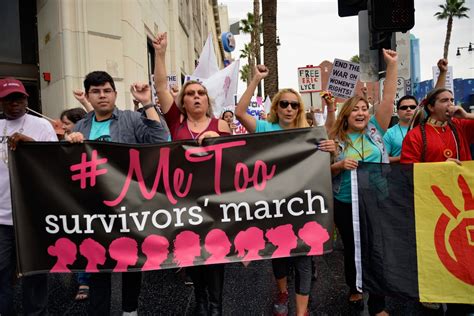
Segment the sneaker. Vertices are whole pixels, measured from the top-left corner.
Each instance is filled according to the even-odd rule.
[[[288,292],[281,293],[281,291],[278,295],[276,300],[273,306],[273,315],[276,316],[284,316],[288,315]]]

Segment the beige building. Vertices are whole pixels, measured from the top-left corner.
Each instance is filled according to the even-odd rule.
[[[6,9],[12,12],[0,14],[0,20],[4,14],[17,14],[20,31],[10,37],[20,36],[20,47],[15,51],[3,53],[0,45],[0,77],[13,76],[20,78],[27,84],[29,91],[38,90],[36,107],[34,97],[29,103],[50,117],[57,117],[63,109],[79,106],[72,93],[73,89],[83,89],[82,80],[87,73],[94,70],[103,70],[111,74],[115,81],[118,94],[117,105],[123,109],[131,109],[133,104],[129,90],[131,83],[138,81],[149,81],[154,65],[153,36],[158,32],[168,32],[167,68],[170,75],[176,75],[179,83],[184,76],[192,73],[208,34],[212,33],[219,66],[223,68],[224,53],[220,40],[220,34],[228,29],[227,7],[218,5],[216,0],[37,0],[35,10],[22,4],[26,0],[14,0]],[[21,55],[24,41],[37,42],[37,64],[31,57],[27,64],[20,58],[15,59],[15,52]],[[27,26],[33,27],[28,22],[29,16],[37,15],[37,38],[28,38],[21,34]],[[30,32],[30,37],[34,36],[36,32]],[[6,34],[1,36],[10,40]]]

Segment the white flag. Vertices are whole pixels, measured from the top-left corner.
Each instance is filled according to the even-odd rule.
[[[223,109],[227,108],[234,105],[234,96],[237,92],[238,83],[239,77],[239,60],[237,60],[225,68],[219,71],[209,78],[204,80],[203,84],[206,88],[210,97],[214,99],[214,104],[213,111],[215,116],[218,117],[222,113]]]
[[[265,111],[266,114],[270,113],[271,105],[271,100],[269,96],[266,96],[264,103],[264,107]]]
[[[212,37],[210,32],[208,37],[199,57],[199,62],[192,75],[192,77],[196,77],[201,79],[205,79],[209,78],[217,72],[219,71],[216,54],[215,54],[213,42]]]

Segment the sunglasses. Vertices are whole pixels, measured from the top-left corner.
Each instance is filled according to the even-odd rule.
[[[280,108],[285,109],[289,106],[287,105],[291,105],[291,108],[294,110],[298,109],[300,105],[300,103],[296,101],[294,101],[280,100],[279,103]]]
[[[408,109],[408,108],[412,110],[415,110],[417,106],[415,105],[409,105],[411,106],[403,105],[405,106],[401,106],[400,105],[399,110],[404,110],[404,111]]]

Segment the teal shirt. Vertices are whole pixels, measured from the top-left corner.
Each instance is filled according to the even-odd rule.
[[[363,134],[357,133],[348,134],[353,146],[348,145],[344,152],[344,157],[366,162],[373,162],[382,163],[382,154],[376,145],[372,143],[369,137],[368,138],[364,132]],[[351,203],[351,187],[350,170],[344,170],[341,175],[342,179],[339,191],[334,193],[334,197],[340,201],[346,203]],[[379,125],[374,116],[369,119],[376,127],[383,136],[385,133]]]
[[[408,127],[401,126],[397,124],[388,129],[383,139],[387,150],[388,155],[391,157],[397,157],[401,155],[402,144],[403,140],[406,135],[408,131]]]
[[[92,120],[92,124],[90,132],[88,139],[92,140],[107,141],[111,141],[110,131],[110,127],[111,119],[106,119],[108,120],[97,122],[95,116]]]
[[[271,123],[267,121],[263,120],[256,120],[256,128],[255,132],[258,133],[264,132],[279,131],[284,129],[277,123]]]

